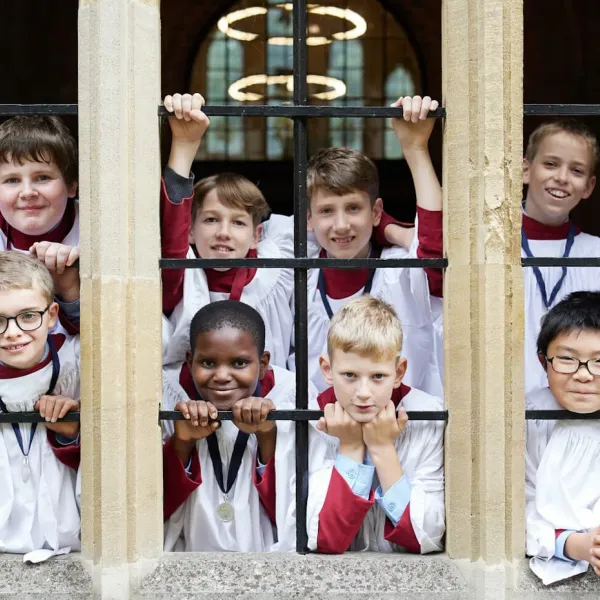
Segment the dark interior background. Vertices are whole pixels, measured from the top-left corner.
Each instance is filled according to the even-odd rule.
[[[0,38],[0,103],[77,103],[77,0],[62,0],[58,3],[41,0],[4,0],[2,7],[3,34]],[[596,42],[600,23],[600,3],[596,0],[525,0],[525,62],[524,83],[526,103],[597,103],[600,98],[600,45]],[[200,42],[221,15],[232,7],[234,0],[161,0],[162,33],[162,94],[188,89],[191,66]],[[441,98],[441,0],[381,0],[383,4],[405,28],[415,46],[427,83],[427,94]],[[272,162],[205,162],[194,167],[199,177],[225,169],[239,171],[258,183],[275,211],[291,214],[293,165],[290,161]],[[379,161],[382,194],[388,211],[403,220],[410,219],[414,213],[414,191],[405,161]],[[575,218],[585,231],[600,235],[600,185],[591,198],[576,210]],[[438,124],[430,144],[436,167],[441,174],[441,132]],[[524,130],[525,138],[542,119],[526,118]],[[600,137],[600,117],[585,120]],[[77,128],[76,118],[65,119],[76,134]]]

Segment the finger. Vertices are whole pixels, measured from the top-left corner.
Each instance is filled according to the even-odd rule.
[[[328,433],[326,419],[322,416],[317,422],[316,427],[318,430],[324,433]]]
[[[171,95],[167,95],[164,99],[163,104],[165,108],[168,112],[173,112],[173,98]]]
[[[57,397],[54,403],[53,410],[51,417],[51,422],[56,423],[64,406],[67,401],[64,397]]]
[[[411,120],[413,123],[417,123],[419,119],[421,110],[422,103],[422,99],[419,95],[412,98],[412,111]]]
[[[218,411],[217,407],[213,404],[209,402],[205,402],[208,410],[209,417],[214,420],[218,419]]]
[[[45,254],[43,262],[47,268],[51,271],[56,271],[56,263],[58,248],[55,244],[47,248],[47,250]]]
[[[44,417],[46,422],[50,422],[52,419],[55,403],[55,397],[51,396],[47,396],[45,409],[44,412]]]
[[[63,418],[70,412],[74,412],[78,408],[78,404],[75,400],[69,399],[63,404],[58,416],[58,418]]]
[[[205,103],[205,100],[202,95],[198,93],[194,93],[191,99],[191,103],[192,110],[201,110]]]
[[[268,402],[263,401],[260,406],[260,421],[261,423],[267,420],[268,415],[272,408]]]
[[[39,412],[40,416],[44,417],[45,416],[46,404],[46,396],[42,396],[35,404],[33,409]]]
[[[175,406],[175,410],[179,410],[187,421],[190,419],[190,413],[187,404],[187,402],[180,402]]]
[[[436,100],[432,100],[431,106],[430,109],[432,111],[436,111],[439,107],[439,102]]]
[[[402,102],[403,98],[401,95],[396,101],[391,104],[392,107],[397,107],[402,106]]]
[[[199,423],[201,427],[207,427],[209,423],[209,412],[207,404],[204,402],[197,402],[198,408],[198,417]]]
[[[183,114],[182,109],[182,98],[181,94],[174,94],[173,97],[173,107],[174,113],[177,119],[181,119]]]
[[[244,423],[251,424],[253,423],[252,419],[253,413],[252,399],[245,399],[242,405],[242,420]]]
[[[337,403],[335,404],[329,404],[325,405],[324,412],[324,419],[329,420],[333,418],[335,414],[335,407]]]
[[[182,108],[183,116],[185,121],[191,121],[190,113],[192,106],[192,96],[189,94],[184,94],[182,97]]]
[[[424,97],[421,104],[421,108],[419,116],[419,120],[423,120],[427,118],[431,107],[432,102],[430,96],[425,96],[427,97]]]
[[[66,265],[70,267],[71,266],[80,258],[80,247],[78,246],[74,246],[76,247],[71,247],[66,264]]]
[[[252,422],[256,424],[264,422],[268,413],[268,409],[262,401],[257,401],[252,403]]]
[[[57,250],[56,259],[56,272],[59,274],[63,274],[66,267],[69,256],[72,247],[66,246],[59,246]]]
[[[187,407],[189,411],[189,418],[192,425],[196,427],[199,423],[198,410],[198,402],[194,401],[187,402]]]
[[[231,409],[233,418],[233,421],[241,422],[242,420],[242,414],[241,412],[243,401],[238,401],[233,405]]]
[[[409,96],[403,98],[402,104],[403,112],[403,116],[405,121],[410,121],[412,116],[412,98]]]

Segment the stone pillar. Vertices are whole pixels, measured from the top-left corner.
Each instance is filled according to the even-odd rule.
[[[160,179],[158,106],[160,75],[160,47],[159,0],[81,0],[79,11],[79,99],[82,314],[82,495],[83,557],[92,569],[95,591],[101,598],[129,598],[129,589],[162,552],[162,465],[158,413],[161,391],[161,357],[158,196]]]
[[[522,88],[523,54],[522,0],[443,0],[443,100],[449,114],[445,122],[443,175],[445,244],[449,264],[445,279],[445,394],[450,417],[446,440],[447,546],[449,557],[500,565],[524,555],[524,496],[523,277],[520,259],[522,129],[523,101]]]

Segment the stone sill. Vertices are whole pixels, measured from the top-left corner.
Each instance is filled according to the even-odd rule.
[[[592,572],[546,588],[529,572],[526,561],[517,561],[514,568],[451,560],[442,554],[422,557],[413,555],[360,553],[337,556],[284,554],[174,553],[163,555],[152,572],[143,578],[140,587],[131,597],[150,600],[184,598],[189,599],[282,600],[319,599],[336,600],[426,600],[456,600],[492,598],[555,600],[597,600],[600,596],[600,580]],[[41,565],[23,565],[21,556],[0,554],[0,599],[36,600],[66,598],[74,600],[93,598],[92,579],[79,555],[57,557]]]

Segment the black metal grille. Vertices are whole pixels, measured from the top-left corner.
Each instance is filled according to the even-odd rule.
[[[364,268],[445,268],[448,264],[447,259],[396,259],[392,260],[370,259],[307,259],[307,229],[305,216],[307,207],[306,188],[307,155],[308,151],[307,118],[351,117],[384,118],[402,116],[402,108],[380,107],[354,107],[312,106],[307,104],[307,48],[306,44],[307,12],[307,0],[293,0],[294,62],[294,87],[293,104],[277,106],[207,106],[204,110],[208,116],[285,117],[294,121],[294,210],[295,218],[294,259],[204,259],[184,260],[162,259],[159,266],[166,269],[217,267],[295,268],[295,297],[296,321],[295,325],[297,402],[296,410],[276,411],[269,414],[268,419],[294,421],[296,425],[297,525],[296,545],[299,552],[307,552],[306,503],[308,495],[308,422],[322,417],[322,411],[308,410],[307,320],[307,269],[330,267],[351,269]],[[600,116],[600,104],[524,104],[524,115],[531,116]],[[77,104],[0,104],[0,116],[29,115],[78,115]],[[537,257],[521,259],[523,267],[543,266],[600,267],[600,258],[570,258]],[[526,410],[525,417],[529,420],[599,419],[600,412],[585,415],[566,411]],[[37,412],[16,412],[12,413],[0,413],[0,424],[46,422]],[[428,421],[448,421],[448,411],[419,411],[407,413],[410,419]],[[159,420],[177,420],[183,417],[178,411],[159,411]],[[80,413],[71,413],[59,421],[79,421]],[[440,108],[429,115],[434,118],[446,117],[446,109]],[[219,420],[232,420],[231,411],[219,411]],[[156,114],[162,118],[169,113],[160,105]]]

